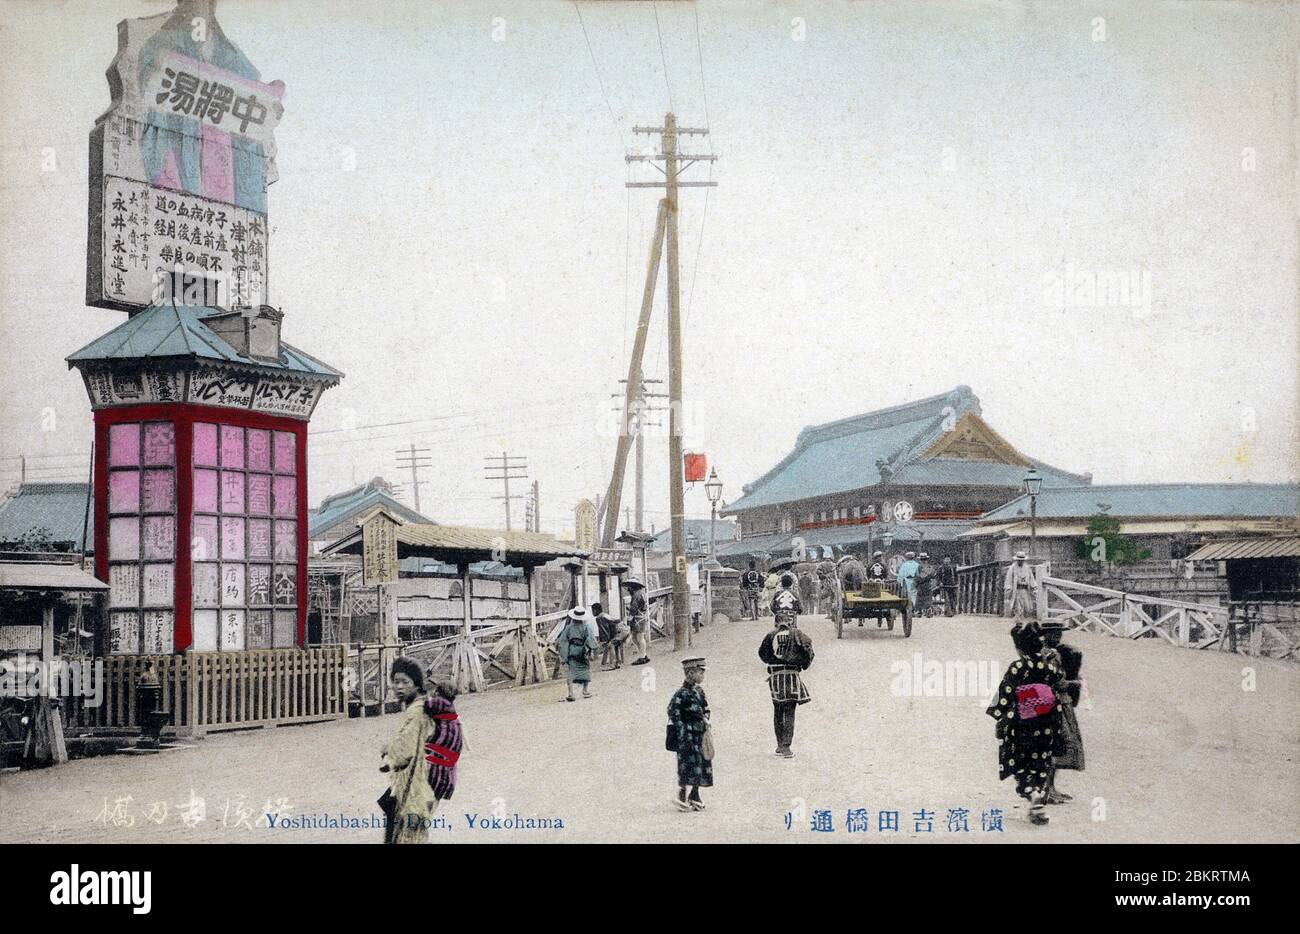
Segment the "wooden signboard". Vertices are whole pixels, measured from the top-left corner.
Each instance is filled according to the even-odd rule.
[[[370,586],[397,580],[399,567],[396,531],[398,523],[384,511],[377,511],[363,523],[363,586]]]

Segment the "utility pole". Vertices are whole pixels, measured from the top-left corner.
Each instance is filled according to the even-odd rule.
[[[518,495],[512,496],[510,492],[510,479],[527,480],[526,457],[511,457],[504,450],[499,457],[492,456],[485,458],[485,478],[489,480],[500,480],[503,484],[504,495],[494,498],[504,500],[507,531],[512,530],[511,500],[524,498]]]
[[[540,532],[539,482],[534,480],[532,486],[532,524],[531,529],[535,532]]]
[[[645,431],[646,427],[660,427],[660,423],[646,424],[646,414],[664,411],[664,407],[656,405],[648,400],[655,399],[668,399],[667,393],[649,391],[649,384],[663,384],[663,379],[642,379],[632,411],[635,446],[634,474],[635,478],[634,502],[635,506],[634,520],[627,518],[627,512],[625,508],[625,525],[639,533],[644,530],[644,465]],[[614,394],[614,398],[626,398],[626,386],[623,392]],[[622,407],[615,410],[622,412],[626,419],[627,414]],[[619,382],[626,383],[626,379]]]
[[[427,482],[419,480],[418,471],[422,468],[431,467],[430,448],[416,448],[412,443],[408,449],[397,451],[399,469],[405,469],[409,468],[411,472],[411,483],[414,499],[414,509],[417,513],[421,512],[419,488],[421,484]]]
[[[665,114],[663,127],[633,127],[633,133],[660,136],[660,153],[648,155],[627,155],[626,161],[662,162],[663,182],[628,182],[626,187],[663,187],[667,194],[661,202],[660,216],[666,215],[665,236],[667,247],[668,328],[670,351],[669,389],[669,437],[671,541],[673,577],[674,649],[680,650],[686,647],[689,629],[690,607],[683,525],[684,513],[684,489],[682,439],[683,389],[678,226],[678,189],[684,187],[716,187],[716,182],[679,181],[679,173],[699,161],[716,161],[716,156],[678,153],[678,136],[707,135],[708,129],[678,127],[673,112]],[[639,383],[640,358],[634,358],[634,368],[629,370],[628,398],[630,402],[634,382]],[[614,501],[616,521],[618,502]]]

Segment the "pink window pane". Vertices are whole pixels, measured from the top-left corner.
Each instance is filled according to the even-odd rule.
[[[144,558],[149,559],[172,559],[175,555],[175,519],[171,516],[149,516],[144,519]]]
[[[221,500],[223,513],[243,514],[245,510],[245,485],[244,474],[232,471],[221,471]]]
[[[111,425],[109,431],[109,462],[111,466],[137,466],[140,461],[139,449],[140,445],[140,425],[136,423]]]
[[[296,516],[296,481],[294,477],[282,476],[275,476],[274,481],[274,510],[276,516]]]
[[[278,560],[292,560],[296,555],[296,523],[291,521],[275,521],[275,532],[274,557]]]
[[[267,430],[249,429],[247,433],[247,467],[251,470],[271,471],[271,449],[270,434]]]
[[[208,561],[215,560],[218,556],[218,519],[213,516],[195,516],[193,519],[191,549],[191,560],[196,561]]]
[[[217,499],[218,471],[197,469],[194,472],[193,495],[193,507],[196,512],[217,512]]]
[[[175,456],[175,443],[174,428],[171,423],[162,422],[147,423],[144,427],[144,461],[146,465],[173,465]]]
[[[271,520],[259,519],[250,519],[248,523],[248,558],[253,559],[261,558],[266,559],[270,558],[272,549],[271,540]]]
[[[135,470],[116,470],[109,473],[109,513],[138,513],[140,505],[140,472]]]
[[[225,467],[244,468],[244,448],[243,429],[236,426],[221,425],[220,431],[221,465]]]
[[[140,523],[139,518],[112,518],[109,524],[109,558],[114,561],[139,559],[140,551],[139,543]]]
[[[195,465],[212,466],[217,466],[217,425],[205,423],[196,423],[193,427],[193,461]]]
[[[243,560],[245,556],[244,519],[232,517],[223,517],[221,521],[221,558],[231,560]]]
[[[145,512],[171,512],[174,508],[175,499],[174,476],[172,469],[156,469],[144,471],[143,502]]]
[[[249,474],[248,479],[248,514],[253,515],[269,515],[271,511],[271,476],[266,474]]]
[[[293,433],[276,431],[274,435],[274,468],[276,473],[291,474],[295,472],[295,449],[296,440]]]

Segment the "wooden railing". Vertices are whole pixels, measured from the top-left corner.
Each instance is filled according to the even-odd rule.
[[[1004,611],[1004,600],[1003,583],[1007,565],[998,561],[957,568],[958,588],[956,612],[963,615],[981,614],[986,615],[1002,615]]]
[[[1203,649],[1212,647],[1227,648],[1228,610],[1224,607],[1132,593],[1046,576],[1042,581],[1043,597],[1040,604],[1044,617],[1084,631],[1092,631],[1129,639],[1160,638],[1173,645]]]
[[[178,655],[139,655],[68,659],[88,668],[102,663],[103,691],[97,707],[81,697],[66,702],[67,729],[131,730],[141,725],[136,690],[146,662],[151,662],[161,690],[160,708],[171,714],[171,728],[181,734],[196,735],[223,730],[337,719],[347,717],[346,650],[341,644],[302,649],[247,650],[238,652],[194,652]]]

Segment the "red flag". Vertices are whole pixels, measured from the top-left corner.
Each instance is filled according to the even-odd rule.
[[[707,473],[707,458],[705,454],[699,453],[684,453],[685,481],[689,483],[704,481]]]

